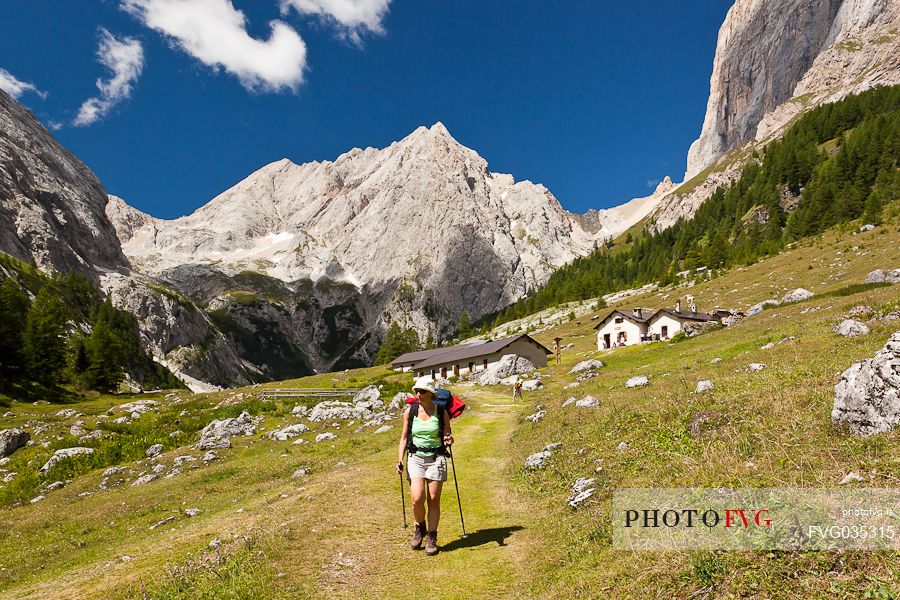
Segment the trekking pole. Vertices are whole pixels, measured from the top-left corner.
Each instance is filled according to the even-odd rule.
[[[458,484],[455,469],[455,463],[453,458],[452,449],[451,447],[448,447],[448,451],[451,459],[451,464],[453,472],[458,502],[463,533],[463,538],[466,538],[467,536],[465,529],[460,497]]]
[[[403,483],[403,478],[402,471],[398,473],[399,479],[401,492],[401,496],[403,516],[403,527],[406,528],[408,527],[406,515],[405,504],[405,487]]]

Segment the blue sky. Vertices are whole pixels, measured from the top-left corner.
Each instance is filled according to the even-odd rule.
[[[494,170],[545,184],[569,211],[612,206],[646,193],[666,174],[680,181],[689,144],[698,136],[704,115],[717,33],[731,0],[593,2],[348,0],[195,0],[186,11],[179,0],[106,0],[74,2],[55,0],[6,0],[0,41],[0,81],[15,87],[20,101],[53,129],[58,139],[96,172],[108,191],[157,217],[170,218],[189,213],[266,163],[286,157],[296,162],[330,160],[353,147],[384,147],[420,126],[442,121],[459,141],[479,152]]]

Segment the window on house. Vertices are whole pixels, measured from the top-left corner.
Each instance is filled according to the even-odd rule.
[[[622,317],[617,317],[613,320],[616,324],[620,324],[624,322],[624,318]]]
[[[488,359],[484,359],[483,362],[483,368],[486,369],[488,368]]]
[[[668,338],[668,326],[662,326],[661,329],[661,337],[666,338]]]

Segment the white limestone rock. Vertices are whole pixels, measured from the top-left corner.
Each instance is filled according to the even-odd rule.
[[[867,274],[865,279],[865,283],[889,283],[891,284],[900,283],[900,268],[885,270],[877,269]]]
[[[859,321],[851,319],[846,319],[834,328],[833,332],[842,336],[851,338],[869,334],[870,332],[869,328],[863,323]]]
[[[307,432],[310,428],[306,425],[301,423],[287,426],[281,429],[272,431],[268,433],[268,437],[274,440],[285,441],[298,436],[303,433]]]
[[[793,302],[799,302],[811,298],[816,295],[812,292],[803,288],[798,288],[782,296],[780,303],[783,304]]]
[[[28,442],[31,438],[28,432],[19,428],[0,430],[0,458],[9,456],[20,448],[25,447]]]
[[[590,395],[576,401],[575,404],[576,407],[587,408],[595,408],[600,406],[600,400]]]
[[[870,359],[865,359],[849,367],[841,376],[841,380],[835,387],[835,397],[831,418],[835,424],[847,423],[852,433],[866,436],[890,431],[900,424],[900,331],[896,331],[889,339],[883,348]]]
[[[647,386],[649,384],[649,380],[647,376],[640,375],[642,376],[635,376],[628,379],[625,384],[625,388],[630,388]]]
[[[501,380],[514,380],[517,376],[529,373],[535,370],[534,364],[526,358],[513,354],[502,355],[500,360],[490,365],[486,370],[477,372],[471,376],[471,379],[480,385],[496,385],[504,382]]]
[[[147,458],[151,459],[160,456],[163,452],[164,448],[162,444],[155,444],[148,448],[145,454]]]
[[[92,454],[96,451],[92,448],[86,447],[72,447],[74,448],[58,449],[51,457],[39,470],[40,473],[45,474],[58,464],[63,461],[79,456]]]
[[[538,379],[531,380],[527,380],[522,383],[522,391],[534,391],[542,387],[543,387],[543,383]]]
[[[700,380],[697,384],[695,389],[695,393],[701,393],[713,390],[714,386],[713,382],[709,380]]]
[[[546,410],[541,410],[533,414],[526,416],[525,420],[530,422],[536,424],[542,420],[546,415]]]
[[[336,439],[337,436],[331,432],[323,432],[325,433],[318,434],[315,438],[315,442],[318,443],[324,441],[330,441]]]
[[[603,367],[605,364],[601,361],[594,359],[587,359],[589,360],[582,361],[575,365],[569,372],[569,374],[576,374],[581,373],[585,371],[594,371]]]
[[[263,417],[253,417],[244,410],[238,417],[212,421],[202,430],[198,444],[199,450],[209,450],[217,448],[231,448],[231,436],[244,435],[253,435]]]

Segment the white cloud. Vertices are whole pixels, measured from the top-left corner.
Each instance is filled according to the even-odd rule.
[[[282,14],[286,14],[291,8],[302,14],[308,14],[317,15],[337,26],[346,37],[356,43],[360,43],[360,36],[366,29],[374,33],[384,34],[382,22],[388,11],[391,0],[280,0]]]
[[[121,7],[145,25],[169,37],[176,46],[210,67],[224,69],[237,77],[246,89],[264,91],[295,90],[302,83],[306,62],[306,46],[300,36],[285,23],[277,20],[270,22],[271,34],[268,40],[263,41],[252,38],[247,31],[247,20],[243,12],[236,9],[230,0],[121,0]]]
[[[650,179],[646,180],[645,184],[648,189],[655,189],[660,182],[662,180],[656,179]]]
[[[30,92],[34,93],[43,99],[48,95],[36,88],[32,83],[19,80],[13,75],[4,69],[0,68],[0,88],[12,97],[17,100],[26,92]]]
[[[97,79],[96,84],[100,92],[98,97],[88,99],[81,106],[73,124],[77,126],[84,126],[92,124],[104,117],[113,107],[130,96],[133,84],[141,74],[144,63],[143,50],[139,41],[129,37],[118,39],[106,30],[101,28],[101,38],[97,54],[99,62],[111,72],[112,76],[108,81]]]

